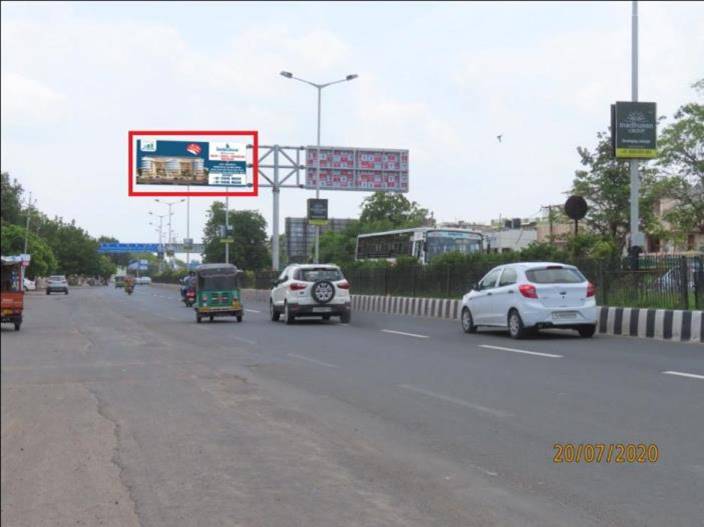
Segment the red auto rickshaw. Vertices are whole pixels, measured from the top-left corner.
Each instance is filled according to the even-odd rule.
[[[3,256],[1,259],[1,281],[0,298],[1,322],[8,322],[13,323],[16,331],[19,331],[22,321],[24,295],[23,280],[23,267],[22,260],[17,257],[7,257]]]

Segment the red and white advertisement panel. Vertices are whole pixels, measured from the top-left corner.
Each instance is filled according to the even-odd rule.
[[[409,174],[408,166],[409,154],[407,150],[373,149],[343,148],[337,147],[320,147],[320,190],[331,190],[408,192],[409,186],[408,178]],[[318,162],[318,148],[314,146],[307,146],[306,151],[306,189],[315,189],[317,184]]]

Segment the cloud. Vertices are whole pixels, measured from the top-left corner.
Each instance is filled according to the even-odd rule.
[[[2,73],[1,80],[1,92],[2,120],[4,125],[19,125],[24,126],[38,124],[45,124],[59,119],[65,115],[65,97],[44,83],[13,72]]]

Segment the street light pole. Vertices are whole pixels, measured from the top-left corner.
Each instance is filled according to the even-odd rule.
[[[315,83],[301,78],[295,77],[291,72],[283,71],[279,74],[287,78],[297,80],[305,83],[317,88],[318,92],[317,124],[316,171],[316,199],[320,198],[320,153],[321,121],[321,101],[322,89],[329,86],[343,82],[350,81],[358,77],[358,74],[350,74],[345,77],[346,78],[322,84]],[[315,225],[315,252],[314,263],[319,263],[319,243],[320,225]],[[278,210],[273,216],[278,217]],[[273,240],[275,243],[279,240]]]
[[[154,200],[158,203],[163,204],[168,206],[168,238],[167,236],[168,242],[167,242],[170,246],[173,242],[172,235],[172,217],[173,213],[172,210],[172,206],[186,201],[185,199],[181,199],[176,201],[170,202],[157,198]],[[173,268],[174,261],[172,261],[171,263]]]
[[[645,243],[644,236],[640,231],[639,197],[640,191],[639,162],[635,159],[629,160],[630,180],[630,250],[631,256],[636,258]],[[631,64],[632,68],[631,89],[631,98],[633,102],[638,102],[638,9],[637,0],[632,0],[632,49]]]

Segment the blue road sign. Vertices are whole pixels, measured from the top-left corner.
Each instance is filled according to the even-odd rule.
[[[132,253],[149,252],[153,253],[158,252],[159,244],[151,243],[104,243],[99,246],[98,253],[126,253],[130,252]]]

